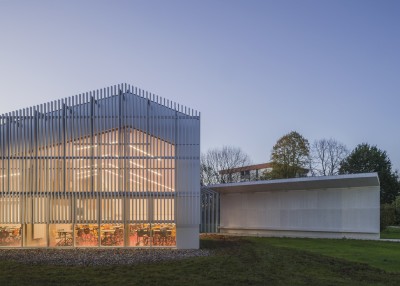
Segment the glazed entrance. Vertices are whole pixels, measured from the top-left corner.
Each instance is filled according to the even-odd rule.
[[[140,224],[129,224],[125,225],[121,224],[84,224],[51,224],[47,225],[43,224],[28,224],[23,226],[16,224],[4,224],[0,225],[0,247],[79,247],[176,247],[176,227],[174,223],[168,223],[150,224],[142,223]]]

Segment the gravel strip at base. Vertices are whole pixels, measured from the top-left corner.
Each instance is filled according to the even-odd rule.
[[[151,263],[155,262],[176,260],[194,257],[208,256],[212,253],[208,250],[190,250],[168,249],[117,249],[112,249],[4,249],[0,250],[0,259],[19,262],[27,264],[43,264],[77,266],[98,266],[121,265],[129,265],[141,263]]]

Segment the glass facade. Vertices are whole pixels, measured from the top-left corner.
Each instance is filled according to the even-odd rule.
[[[1,116],[0,122],[0,246],[61,247],[130,246],[135,247],[166,246],[176,246],[177,208],[181,202],[195,205],[198,200],[197,188],[192,188],[197,182],[197,164],[199,160],[199,116],[193,110],[188,112],[182,108],[133,88],[121,86],[84,94]],[[184,207],[191,212],[187,217],[197,224],[195,216],[199,207]]]
[[[52,247],[72,247],[73,245],[73,225],[71,224],[50,224],[49,227],[49,246]]]
[[[166,224],[131,224],[129,227],[129,245],[132,246],[146,247],[149,246],[176,246],[176,225],[172,223]]]
[[[0,246],[14,247],[18,247],[22,246],[22,229],[20,224],[0,224]]]

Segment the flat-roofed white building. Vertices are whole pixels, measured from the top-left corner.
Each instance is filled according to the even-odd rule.
[[[112,246],[198,248],[199,244],[200,146],[200,113],[127,84],[120,85],[84,93],[68,98],[0,115],[0,247],[81,247]]]
[[[220,225],[220,232],[244,235],[303,237],[336,238],[380,239],[380,185],[378,176],[375,172],[367,174],[342,175],[336,176],[299,178],[265,181],[234,183],[209,186],[207,187],[219,193],[220,207],[219,213]]]

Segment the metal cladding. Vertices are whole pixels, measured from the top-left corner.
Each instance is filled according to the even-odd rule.
[[[215,233],[219,232],[220,214],[220,197],[219,193],[204,185],[201,189],[201,219],[200,232],[205,233]]]
[[[0,224],[115,223],[176,223],[176,226],[198,226],[200,209],[199,159],[200,151],[200,113],[193,110],[127,84],[120,84],[1,115],[0,120]]]

